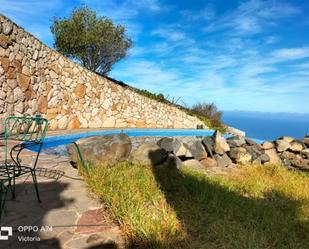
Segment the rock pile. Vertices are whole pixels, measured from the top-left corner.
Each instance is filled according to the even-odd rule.
[[[263,144],[259,144],[248,138],[241,136],[233,136],[226,139],[218,130],[212,136],[204,137],[201,139],[191,138],[193,139],[185,142],[177,138],[176,139],[164,137],[157,142],[158,146],[166,151],[168,155],[168,157],[173,159],[177,167],[187,166],[196,168],[207,167],[233,167],[237,165],[260,164],[279,164],[284,166],[302,169],[309,169],[309,134],[302,140],[297,140],[291,137],[282,137],[272,142],[266,140]]]
[[[182,138],[178,137],[165,137],[156,139],[156,141],[148,141],[140,143],[136,148],[132,148],[132,141],[133,139],[124,134],[84,138],[77,141],[82,153],[87,161],[91,161],[95,160],[99,163],[113,163],[122,160],[128,159],[134,163],[141,163],[147,165],[157,165],[167,161],[172,162],[177,168],[188,167],[197,170],[204,170],[208,168],[221,167],[219,168],[234,167],[238,165],[263,164],[279,164],[284,166],[298,168],[304,170],[309,170],[309,133],[304,139],[299,140],[289,137],[283,137],[271,142],[266,140],[263,144],[259,144],[248,138],[239,135],[226,138],[217,130],[212,136],[202,137],[186,137]],[[75,148],[71,145],[68,150],[72,160],[76,161],[76,157]]]
[[[200,139],[193,137],[187,141],[182,141],[178,138],[175,139],[171,138],[163,138],[158,141],[158,145],[169,153],[169,158],[172,158],[175,162],[177,167],[183,167],[181,166],[198,168],[219,167],[233,167],[237,164],[245,164],[250,163],[253,161],[259,162],[264,161],[269,161],[269,157],[264,153],[261,146],[253,141],[252,141],[241,136],[234,136],[227,139],[218,131],[217,131],[211,136],[204,137]]]

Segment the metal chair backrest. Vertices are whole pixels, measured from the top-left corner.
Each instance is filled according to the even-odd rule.
[[[39,150],[41,150],[42,142],[45,137],[48,125],[48,120],[38,115],[32,117],[30,116],[23,116],[19,117],[13,116],[6,118],[4,126],[4,131],[5,153],[5,161],[9,160],[8,159],[8,140],[18,141],[22,142],[23,146],[21,147],[25,148],[33,146],[39,146]]]

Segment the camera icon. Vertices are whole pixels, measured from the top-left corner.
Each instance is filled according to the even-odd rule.
[[[8,240],[10,235],[11,237],[12,235],[12,231],[13,231],[12,227],[0,227],[0,240]]]

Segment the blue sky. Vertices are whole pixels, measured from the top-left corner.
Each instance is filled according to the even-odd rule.
[[[309,1],[253,0],[249,1],[217,0],[210,1],[186,0],[171,1],[155,0],[122,1],[86,0],[82,1],[74,0],[27,0],[0,0],[0,12],[7,16],[51,47],[54,41],[49,29],[53,16],[66,17],[73,8],[86,3],[101,15],[108,16],[115,22],[126,26],[134,45],[126,59],[116,64],[109,76],[123,81],[136,87],[167,95],[171,98],[181,98],[179,103],[189,106],[199,101],[206,102],[215,102],[221,110],[242,110],[276,112],[290,112],[309,113]]]

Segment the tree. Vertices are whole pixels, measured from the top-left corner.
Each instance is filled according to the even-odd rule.
[[[120,25],[115,25],[108,17],[98,17],[95,11],[86,6],[84,6],[77,9],[73,10],[69,18],[55,18],[51,27],[51,32],[53,33],[55,40],[54,46],[56,50],[68,57],[79,61],[82,65],[90,70],[103,74],[107,74],[115,63],[125,57],[128,49],[132,46],[132,42],[126,35],[126,28]]]

